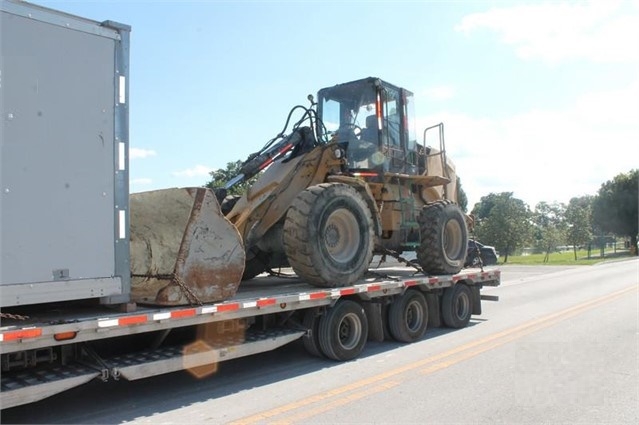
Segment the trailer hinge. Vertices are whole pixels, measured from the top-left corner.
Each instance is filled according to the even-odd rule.
[[[382,256],[377,267],[381,266],[382,263],[386,261],[386,256],[389,255],[394,258],[399,262],[407,266],[415,269],[415,275],[420,273],[429,276],[415,260],[411,261],[403,257],[397,252],[383,247],[379,245],[375,247],[375,251],[382,253]]]
[[[116,370],[116,373],[110,373],[110,368],[108,364],[98,355],[92,347],[85,343],[80,344],[81,349],[88,357],[92,361],[88,361],[84,359],[81,359],[77,362],[86,366],[99,371],[100,373],[100,378],[103,382],[107,382],[111,375],[115,381],[119,379],[119,374]]]

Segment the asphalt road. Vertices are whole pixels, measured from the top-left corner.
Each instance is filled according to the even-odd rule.
[[[134,423],[138,424],[187,423],[421,423],[536,423],[639,423],[639,320],[638,309],[639,259],[591,266],[569,267],[502,266],[502,287],[485,289],[485,293],[500,296],[498,303],[484,302],[484,314],[474,318],[467,328],[459,330],[430,329],[422,341],[406,345],[394,343],[369,343],[361,357],[352,362],[337,363],[308,356],[299,344],[293,344],[270,353],[222,363],[214,376],[198,380],[184,372],[133,382],[93,383],[37,403],[3,411],[1,423]]]

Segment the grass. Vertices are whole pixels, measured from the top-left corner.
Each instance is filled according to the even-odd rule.
[[[616,253],[611,249],[606,251],[603,258],[600,255],[600,250],[595,250],[591,251],[591,257],[589,260],[587,251],[583,250],[577,251],[577,261],[572,251],[566,252],[556,252],[549,255],[548,261],[544,263],[545,254],[515,255],[508,256],[508,263],[503,263],[504,257],[499,258],[499,264],[520,265],[591,265],[609,260],[627,257],[631,257],[629,251],[617,249]]]

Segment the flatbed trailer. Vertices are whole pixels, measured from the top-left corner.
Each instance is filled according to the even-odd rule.
[[[261,277],[244,283],[236,296],[229,300],[214,304],[165,308],[137,306],[134,311],[120,312],[108,306],[67,303],[4,309],[0,331],[0,348],[3,370],[1,378],[2,409],[33,402],[97,379],[105,381],[112,379],[134,380],[186,369],[195,369],[210,364],[272,350],[300,339],[311,353],[324,356],[321,344],[336,344],[332,351],[339,350],[344,342],[319,341],[317,325],[321,317],[341,302],[354,301],[365,311],[364,339],[381,341],[389,338],[387,307],[412,291],[423,293],[428,305],[424,319],[430,328],[442,324],[442,301],[444,293],[462,285],[471,289],[470,305],[457,300],[455,313],[467,322],[470,307],[473,314],[481,314],[480,299],[495,299],[479,293],[483,286],[499,286],[501,273],[498,269],[474,270],[447,276],[424,276],[409,268],[396,265],[371,270],[375,275],[352,286],[330,289],[316,288],[293,278]],[[350,320],[348,315],[334,325],[335,333]],[[362,350],[363,347],[344,356],[345,361]],[[179,336],[174,339],[169,337],[172,330]],[[416,325],[406,322],[408,328]]]
[[[364,279],[343,288],[318,288],[293,277],[262,276],[241,283],[237,294],[221,302],[165,307],[132,303],[131,290],[128,166],[129,26],[111,21],[98,22],[20,1],[0,0],[1,59],[0,112],[0,275],[0,407],[4,409],[37,401],[95,380],[135,380],[181,370],[203,375],[218,362],[265,352],[299,340],[310,354],[338,361],[352,360],[362,352],[367,341],[391,339],[407,343],[421,340],[427,328],[445,325],[456,329],[466,326],[473,314],[481,314],[481,300],[496,298],[480,294],[481,288],[501,283],[498,269],[463,271],[457,275],[429,276],[418,274],[410,262],[377,264]]]

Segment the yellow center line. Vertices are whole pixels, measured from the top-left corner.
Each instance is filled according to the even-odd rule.
[[[489,336],[424,359],[330,390],[323,392],[232,422],[235,425],[243,425],[266,421],[276,416],[339,396],[380,382],[404,373],[420,369],[422,374],[428,374],[446,368],[529,334],[550,326],[602,304],[612,301],[624,295],[637,290],[637,285],[629,287],[552,314],[539,318]],[[317,414],[398,385],[397,381],[387,381],[368,389],[352,394],[292,416],[282,422],[278,421],[273,423],[287,423],[310,417]]]
[[[639,287],[630,287],[602,297],[545,317],[541,319],[534,320],[525,324],[512,329],[504,333],[497,334],[502,336],[496,341],[491,341],[496,338],[490,337],[485,339],[483,344],[479,348],[467,350],[462,354],[450,360],[443,361],[430,366],[421,371],[422,374],[429,374],[438,371],[476,356],[482,353],[513,341],[522,337],[552,326],[562,321],[575,316],[597,306],[611,301],[624,295],[629,292],[636,291]]]
[[[296,414],[288,416],[285,420],[273,422],[274,424],[283,425],[288,425],[297,421],[300,421],[319,414],[353,402],[374,394],[385,391],[399,385],[401,381],[387,381],[365,390],[347,395],[330,402],[320,405],[317,407],[308,409]]]

